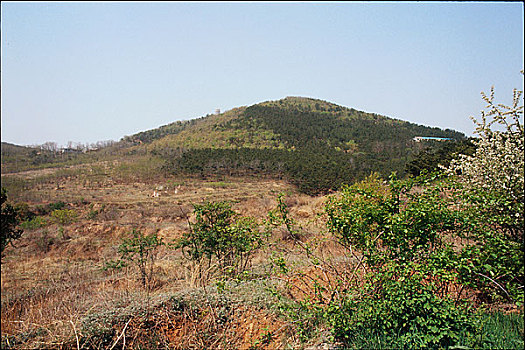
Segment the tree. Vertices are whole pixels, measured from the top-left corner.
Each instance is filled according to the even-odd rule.
[[[457,158],[459,154],[463,154],[472,156],[475,151],[475,147],[470,138],[459,141],[448,141],[444,143],[438,148],[427,147],[414,156],[412,160],[405,165],[406,172],[414,176],[419,176],[425,171],[429,173],[438,170],[440,166],[448,167],[453,159]]]
[[[130,233],[128,238],[123,238],[118,250],[121,256],[119,260],[115,261],[111,261],[106,264],[105,269],[126,267],[130,264],[134,265],[139,269],[141,283],[146,290],[150,290],[153,277],[154,267],[155,263],[157,248],[165,244],[162,239],[155,233],[144,235],[141,231],[133,229]]]
[[[1,205],[1,255],[3,258],[3,253],[8,244],[12,243],[15,240],[20,238],[23,231],[17,227],[20,222],[18,215],[16,211],[7,201],[7,193],[6,189],[2,187],[0,199]]]
[[[476,287],[485,291],[490,299],[501,297],[514,301],[523,302],[524,269],[523,265],[524,237],[524,142],[523,119],[522,92],[514,88],[512,106],[494,103],[494,87],[488,97],[482,92],[482,98],[487,104],[487,110],[482,112],[481,121],[472,118],[477,126],[476,132],[480,137],[472,141],[477,148],[473,156],[463,155],[451,162],[447,172],[455,178],[460,188],[458,201],[462,206],[462,210],[469,215],[469,225],[466,236],[472,243],[463,248],[463,255],[474,263],[471,270],[465,272],[464,278],[471,281]]]
[[[501,215],[509,215],[508,220],[505,224],[506,229],[510,230],[515,238],[519,234],[523,235],[524,183],[524,134],[522,122],[523,116],[523,105],[519,106],[522,91],[514,90],[513,105],[509,106],[494,103],[494,87],[489,97],[482,93],[483,100],[487,103],[488,112],[482,111],[481,123],[472,117],[477,126],[476,132],[480,137],[472,141],[478,148],[473,156],[462,155],[451,163],[449,169],[450,173],[460,175],[458,179],[465,185],[465,189],[470,195],[486,197],[488,195],[496,196],[497,201],[489,206],[484,205],[482,209],[489,210],[492,214]],[[494,125],[499,125],[502,131],[494,130]]]
[[[190,223],[190,232],[185,233],[175,246],[182,248],[183,254],[194,262],[206,260],[209,269],[214,261],[223,275],[237,275],[245,270],[250,262],[253,254],[262,244],[262,236],[258,230],[256,222],[250,217],[240,217],[231,207],[230,202],[208,202],[200,205],[194,203],[195,222]]]
[[[51,152],[56,153],[58,150],[58,144],[55,142],[47,141],[49,142],[46,142],[40,146],[42,150],[50,151]]]

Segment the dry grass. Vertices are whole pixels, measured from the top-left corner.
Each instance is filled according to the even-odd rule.
[[[170,177],[128,178],[129,182],[122,176],[111,176],[116,164],[106,163],[88,167],[78,167],[67,170],[43,170],[10,175],[5,184],[16,186],[8,192],[10,201],[28,203],[31,208],[61,201],[78,213],[78,220],[68,225],[51,224],[34,230],[26,230],[16,246],[6,248],[1,271],[1,302],[2,346],[8,348],[78,348],[76,346],[109,348],[118,342],[120,349],[125,339],[127,347],[151,344],[146,334],[154,329],[160,343],[171,348],[282,348],[285,342],[287,325],[270,312],[257,307],[242,304],[229,311],[227,321],[222,323],[214,316],[210,307],[195,308],[192,315],[185,311],[154,308],[151,314],[108,319],[108,327],[114,329],[107,343],[87,337],[90,333],[85,324],[86,317],[105,311],[136,304],[141,306],[158,296],[205,286],[213,280],[210,276],[203,278],[206,274],[199,265],[192,265],[182,258],[180,252],[163,247],[159,252],[155,267],[156,271],[152,290],[147,292],[143,290],[133,269],[128,268],[117,271],[106,271],[102,269],[106,261],[115,258],[121,237],[133,228],[139,229],[146,234],[155,232],[168,242],[180,237],[187,229],[187,215],[191,218],[192,204],[207,201],[230,200],[241,215],[254,217],[262,221],[275,206],[278,193],[286,191],[291,213],[310,236],[323,232],[316,216],[323,204],[323,199],[298,194],[293,187],[284,182],[253,178],[226,178],[210,180]],[[271,252],[265,251],[254,257],[253,268],[264,267]],[[293,247],[293,242],[284,242],[281,247]],[[99,212],[88,219],[91,211]]]

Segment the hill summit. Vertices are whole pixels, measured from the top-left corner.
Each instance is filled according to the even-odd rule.
[[[126,137],[122,140],[142,145],[150,152],[165,159],[169,170],[178,173],[196,173],[202,176],[215,175],[268,175],[288,179],[304,191],[310,193],[324,192],[339,188],[342,183],[351,183],[377,171],[385,176],[395,171],[401,176],[411,155],[437,142],[436,141],[414,142],[416,136],[457,140],[466,138],[461,132],[420,125],[371,113],[363,112],[318,99],[291,96],[280,100],[265,102],[233,109],[218,115],[210,115],[197,119],[174,123]]]

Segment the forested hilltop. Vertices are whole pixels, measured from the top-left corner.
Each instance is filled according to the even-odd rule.
[[[277,101],[269,101],[247,107],[238,108],[219,115],[212,115],[189,122],[180,122],[131,136],[125,139],[150,143],[146,147],[151,152],[164,158],[168,171],[203,175],[231,175],[264,174],[288,179],[306,193],[320,193],[338,189],[340,185],[362,179],[374,171],[386,175],[394,171],[404,176],[406,164],[423,149],[440,147],[443,143],[439,141],[414,142],[415,136],[446,138],[455,141],[465,139],[465,135],[456,131],[424,126],[344,107],[321,100],[298,97],[289,97]],[[166,134],[167,130],[172,130],[171,134]]]

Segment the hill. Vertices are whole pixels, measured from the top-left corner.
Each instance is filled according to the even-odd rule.
[[[19,154],[24,154],[26,155],[30,153],[34,148],[23,146],[13,144],[5,142],[1,142],[1,155],[3,156],[7,156]]]
[[[156,158],[155,163],[162,162],[164,171],[174,174],[197,175],[203,178],[214,176],[238,176],[253,175],[287,180],[305,193],[312,194],[325,193],[339,189],[342,184],[355,182],[375,171],[385,176],[395,171],[400,177],[405,174],[406,165],[422,150],[430,152],[439,148],[445,143],[433,140],[414,142],[416,136],[462,140],[466,137],[459,132],[420,125],[372,113],[368,113],[317,99],[300,97],[287,97],[283,99],[235,108],[220,114],[209,115],[188,121],[179,121],[124,137],[119,142],[83,154],[58,152],[49,150],[16,146],[2,143],[2,172],[13,172],[48,167],[61,167],[116,159],[124,161],[138,155]]]
[[[265,102],[246,107],[237,108],[219,115],[211,115],[188,122],[179,122],[130,136],[122,139],[140,144],[148,151],[165,159],[167,168],[170,172],[199,174],[204,177],[211,175],[268,175],[289,180],[306,193],[323,193],[339,188],[341,184],[354,182],[375,171],[387,175],[394,171],[403,176],[405,167],[413,155],[425,148],[438,146],[440,141],[413,142],[416,136],[434,137],[461,140],[466,137],[459,132],[420,125],[371,113],[364,112],[316,99],[300,97],[289,97],[279,100]]]
[[[19,170],[27,165],[29,166],[33,166],[50,161],[53,155],[53,152],[36,147],[22,146],[5,142],[1,142],[2,172],[3,173]]]

